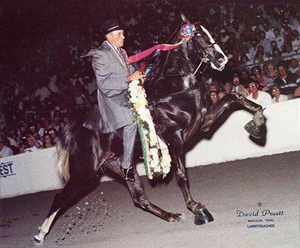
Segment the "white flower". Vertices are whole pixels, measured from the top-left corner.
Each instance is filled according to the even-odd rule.
[[[137,122],[141,130],[141,134],[145,142],[143,144],[143,149],[147,157],[144,161],[149,163],[146,165],[147,170],[147,174],[149,179],[153,179],[153,173],[158,173],[165,177],[169,173],[171,165],[171,158],[168,152],[168,148],[164,142],[157,136],[155,129],[150,111],[148,108],[148,103],[146,99],[146,94],[142,86],[139,85],[139,81],[135,80],[129,84],[128,93],[129,91],[129,105],[132,109]],[[159,153],[159,146],[161,150],[161,153]],[[161,157],[158,155],[161,154]]]

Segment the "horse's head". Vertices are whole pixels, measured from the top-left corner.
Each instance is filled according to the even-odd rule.
[[[228,59],[220,47],[214,40],[209,32],[206,28],[199,24],[195,24],[196,29],[192,38],[192,41],[198,49],[200,49],[204,56],[210,63],[212,68],[216,70],[222,71],[228,61]]]
[[[222,71],[228,61],[228,59],[220,47],[215,41],[212,37],[208,30],[199,23],[191,24],[187,20],[184,15],[181,15],[182,18],[186,23],[183,27],[181,30],[185,31],[184,27],[189,26],[188,31],[189,35],[191,35],[188,42],[192,42],[195,50],[200,53],[201,57],[205,60],[203,61],[210,63],[212,68],[216,70]],[[192,32],[190,31],[192,28]]]

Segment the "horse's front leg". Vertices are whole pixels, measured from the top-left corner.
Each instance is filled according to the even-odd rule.
[[[140,208],[161,218],[169,222],[174,222],[183,220],[184,218],[183,214],[166,212],[166,211],[151,203],[146,195],[144,190],[143,185],[137,172],[135,168],[134,170],[134,176],[135,180],[134,182],[128,181],[126,181],[129,190],[133,201],[134,205]],[[104,163],[103,170],[104,173],[108,172],[112,172],[114,174],[118,176],[125,181],[123,173],[120,168],[119,164],[117,160],[111,161],[113,160],[108,160],[108,161]]]
[[[195,202],[191,194],[185,166],[184,167],[183,143],[182,139],[180,135],[174,135],[172,138],[170,153],[171,157],[172,157],[172,161],[175,166],[176,170],[176,178],[179,185],[183,194],[186,205],[189,210],[195,214],[195,218],[194,223],[200,225],[208,223],[214,220],[214,219],[210,212],[206,208],[206,207],[199,202]]]
[[[241,95],[235,93],[233,94],[229,94],[227,95],[215,104],[211,106],[205,118],[200,130],[206,133],[210,129],[212,125],[224,112],[226,110],[233,104],[237,104],[251,112],[253,115],[253,119],[245,125],[245,130],[253,137],[258,139],[262,138],[265,133],[265,118],[263,115],[263,110],[261,106],[247,99]]]

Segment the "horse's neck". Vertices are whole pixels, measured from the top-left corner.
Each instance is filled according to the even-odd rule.
[[[168,74],[175,73],[185,76],[191,73],[194,67],[194,66],[188,56],[187,51],[187,47],[186,49],[187,44],[185,43],[184,43],[176,50],[170,53],[170,55],[166,64],[166,73],[170,73]]]
[[[187,53],[187,48],[185,43],[175,50],[173,50],[167,53],[162,55],[162,57],[152,73],[153,78],[149,80],[147,89],[147,93],[150,99],[153,100],[162,98],[174,93],[176,93],[186,89],[192,86],[195,82],[195,77],[190,75],[192,74],[195,67],[189,59]]]

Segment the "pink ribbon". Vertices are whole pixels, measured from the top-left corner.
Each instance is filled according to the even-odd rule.
[[[180,33],[182,37],[181,41],[175,44],[160,44],[156,45],[137,54],[130,56],[128,60],[129,64],[136,62],[148,56],[152,53],[157,50],[166,51],[172,50],[176,48],[181,44],[191,38],[196,30],[195,26],[192,24],[188,22],[181,27]]]
[[[139,53],[134,55],[130,56],[128,60],[129,62],[129,64],[136,62],[148,56],[152,53],[157,50],[166,51],[168,51],[174,49],[180,45],[181,43],[182,42],[175,44],[172,45],[168,44],[159,44],[154,46]]]

